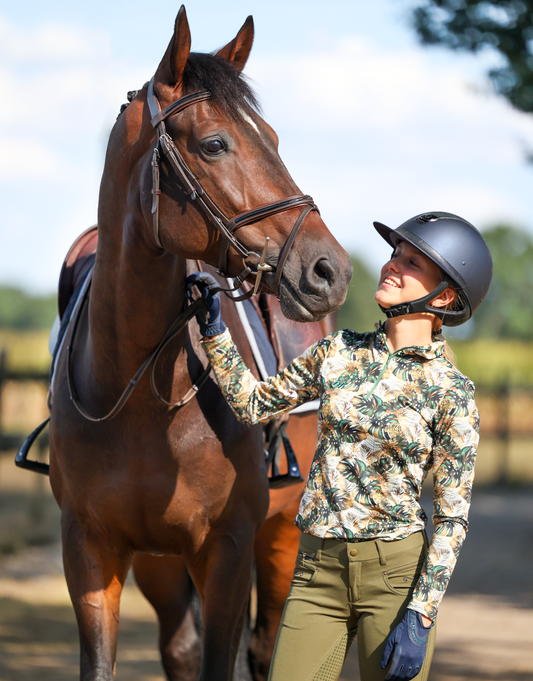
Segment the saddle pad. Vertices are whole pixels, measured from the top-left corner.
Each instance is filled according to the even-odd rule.
[[[299,323],[288,319],[284,316],[278,299],[272,295],[260,294],[259,300],[251,299],[260,312],[270,333],[271,340],[279,365],[280,369],[285,367],[294,359],[300,356],[306,349],[325,336],[334,331],[335,327],[335,315],[330,315],[318,322]]]
[[[58,325],[54,324],[56,328],[57,334],[53,342],[50,346],[50,350],[52,357],[49,379],[48,406],[51,408],[53,399],[55,370],[58,358],[62,351],[68,328],[73,317],[91,279],[94,260],[94,254],[90,260],[91,264],[85,274],[85,276],[77,285],[68,301]],[[52,341],[53,327],[50,340]]]

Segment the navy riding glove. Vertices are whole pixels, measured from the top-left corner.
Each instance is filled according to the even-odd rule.
[[[226,326],[221,316],[220,292],[211,292],[219,288],[219,284],[212,275],[206,272],[196,272],[187,277],[186,283],[187,295],[192,298],[192,287],[196,285],[202,296],[206,308],[200,308],[196,315],[201,334],[206,337],[211,337],[220,334],[226,329]]]
[[[391,662],[389,670],[384,681],[408,681],[416,676],[420,672],[425,657],[428,638],[433,622],[428,628],[423,625],[421,613],[407,609],[404,618],[395,628],[387,639],[381,662],[382,670]]]

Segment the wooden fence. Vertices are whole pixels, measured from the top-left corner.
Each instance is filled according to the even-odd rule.
[[[13,432],[11,428],[6,432],[4,418],[4,389],[7,383],[12,383],[33,384],[38,383],[48,388],[49,375],[47,371],[38,371],[26,370],[22,371],[12,370],[8,368],[6,352],[3,348],[0,352],[0,452],[11,451],[17,449],[28,434],[38,424],[36,423],[26,432]],[[48,436],[46,434],[38,440],[38,448],[42,451],[46,450],[48,446]]]
[[[496,387],[476,384],[476,397],[481,417],[481,444],[490,443],[491,471],[484,479],[493,483],[519,482],[516,457],[517,441],[525,443],[523,457],[527,471],[523,482],[533,483],[533,388],[512,386],[504,380]],[[20,370],[10,370],[5,350],[0,350],[0,453],[16,450],[28,434],[46,417],[45,396],[49,378],[48,371]],[[47,429],[37,442],[37,450],[32,458],[43,460],[48,446]],[[33,385],[32,406],[28,405],[28,398]],[[37,383],[41,391],[34,391]],[[17,391],[16,405],[13,395]],[[29,471],[23,475],[32,475]],[[479,458],[478,464],[484,463]]]

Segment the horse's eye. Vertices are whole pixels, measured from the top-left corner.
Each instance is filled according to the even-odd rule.
[[[224,143],[221,139],[213,138],[202,142],[202,148],[204,152],[210,155],[217,155],[225,151],[226,147]]]

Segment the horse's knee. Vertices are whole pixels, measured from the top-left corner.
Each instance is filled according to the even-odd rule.
[[[80,681],[112,681],[114,674],[118,631],[120,598],[130,563],[130,554],[112,549],[109,545],[109,538],[101,536],[96,529],[82,520],[71,511],[64,508],[62,512],[63,552],[64,569],[71,599],[77,618],[80,640]]]

